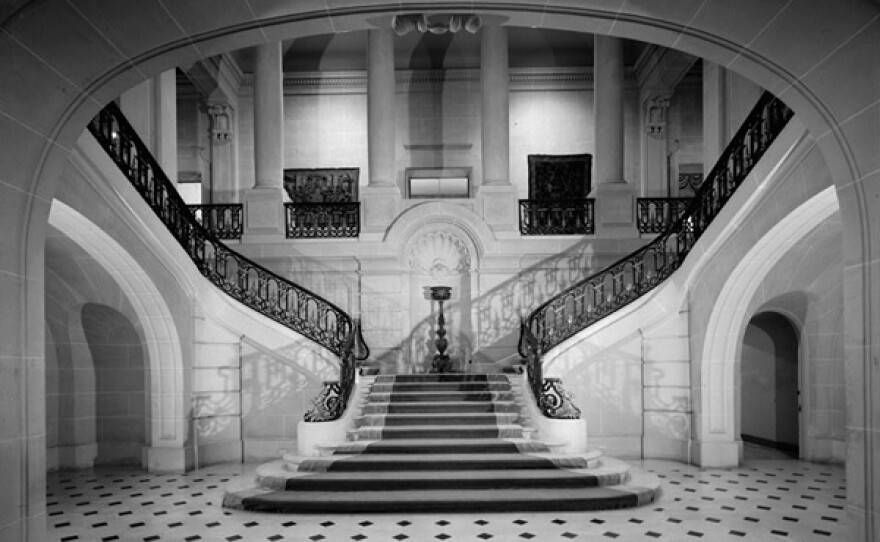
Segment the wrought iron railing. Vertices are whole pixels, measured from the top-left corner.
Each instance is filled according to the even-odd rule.
[[[639,233],[651,233],[658,234],[663,232],[677,219],[685,213],[693,198],[637,198],[637,226]]]
[[[678,269],[701,235],[785,126],[793,113],[787,106],[766,91],[724,151],[684,213],[661,234],[647,245],[570,287],[541,305],[523,323],[518,349],[527,368],[535,373],[528,375],[532,391],[539,404],[543,404],[545,393],[540,371],[541,357],[548,351],[585,328],[630,303],[654,288]],[[545,415],[553,417],[554,411],[544,410]]]
[[[243,231],[243,204],[191,204],[187,206],[194,216],[197,222],[219,239],[241,239]]]
[[[286,233],[286,238],[343,238],[358,237],[360,230],[360,202],[297,202],[295,203],[285,203]]]
[[[114,103],[110,103],[88,124],[88,129],[184,249],[203,275],[229,295],[247,306],[301,334],[343,358],[343,368],[352,351],[351,340],[358,345],[355,351],[366,357],[369,353],[359,331],[349,315],[322,297],[295,284],[228,248],[196,220],[152,155]],[[343,375],[340,380],[343,386],[350,385],[352,380]]]
[[[336,381],[325,381],[321,393],[312,402],[312,409],[304,414],[304,420],[308,422],[319,422],[336,420],[340,418],[344,412],[354,387],[356,376],[356,371],[361,361],[369,356],[369,350],[361,338],[360,319],[354,319],[354,327],[344,341],[340,358],[340,379]],[[365,352],[360,349],[366,348]]]
[[[521,199],[519,203],[519,218],[520,232],[524,235],[586,235],[594,233],[594,199],[587,199],[575,201],[535,200]]]

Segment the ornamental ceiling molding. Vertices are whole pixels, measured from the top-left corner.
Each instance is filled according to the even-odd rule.
[[[431,275],[434,280],[439,280],[445,277],[463,274],[471,270],[471,257],[465,241],[456,235],[444,230],[433,230],[421,234],[411,243],[408,258],[408,265],[414,272],[424,275]]]

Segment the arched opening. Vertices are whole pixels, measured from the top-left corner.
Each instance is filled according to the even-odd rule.
[[[747,325],[743,339],[741,365],[741,437],[744,443],[744,459],[779,455],[770,452],[777,451],[791,457],[799,457],[800,425],[799,344],[798,333],[787,318],[777,313],[768,312],[754,315]]]
[[[838,62],[840,58],[864,58],[851,52],[860,44],[872,38],[872,34],[850,31],[845,34],[846,42],[838,47],[823,47],[805,48],[787,47],[786,40],[757,40],[761,37],[788,35],[777,25],[794,24],[805,27],[803,19],[807,17],[771,16],[773,11],[762,17],[764,11],[742,18],[749,21],[748,27],[753,31],[740,38],[741,27],[729,23],[729,13],[720,3],[711,7],[694,1],[694,11],[677,12],[666,17],[656,16],[649,10],[662,8],[645,8],[642,4],[624,5],[618,13],[606,12],[593,6],[585,7],[601,16],[584,22],[561,9],[545,14],[537,9],[527,22],[534,20],[544,24],[569,27],[581,24],[587,28],[605,32],[630,32],[641,30],[643,25],[653,34],[661,34],[666,42],[677,41],[692,49],[705,47],[714,60],[721,62],[725,60],[749,71],[757,77],[758,71],[763,82],[775,83],[775,88],[787,88],[790,94],[804,94],[797,100],[802,109],[810,110],[814,127],[825,127],[815,133],[831,134],[822,143],[833,159],[828,161],[834,164],[836,181],[847,189],[841,191],[847,211],[845,215],[849,234],[846,238],[847,262],[853,262],[854,271],[847,280],[849,291],[847,313],[847,325],[852,334],[851,342],[866,347],[850,349],[852,363],[848,363],[848,373],[853,382],[861,381],[864,376],[870,385],[870,374],[866,376],[863,368],[871,365],[864,362],[877,347],[872,337],[870,324],[864,324],[863,319],[871,323],[870,267],[862,264],[873,261],[870,255],[872,249],[863,232],[871,231],[868,226],[871,214],[869,206],[861,205],[870,191],[868,182],[860,184],[852,181],[869,180],[864,171],[874,171],[869,162],[875,153],[861,152],[873,144],[872,137],[853,136],[866,124],[859,121],[875,114],[876,108],[865,107],[865,100],[851,99],[851,94],[859,92],[873,100],[871,93],[862,90],[874,88],[872,84],[858,84],[859,80],[849,74],[857,70],[863,73],[864,81],[875,81],[875,72],[870,63]],[[70,124],[81,126],[85,119],[93,113],[95,105],[80,107],[82,103],[101,103],[117,93],[132,76],[97,55],[93,49],[88,53],[95,61],[88,62],[57,61],[51,50],[43,52],[43,48],[39,48],[42,63],[38,71],[49,75],[41,77],[33,70],[34,76],[20,79],[51,94],[47,97],[41,93],[22,91],[21,96],[42,94],[45,106],[33,109],[51,121],[46,125],[52,126],[50,137],[34,139],[35,127],[42,129],[44,124],[35,122],[29,126],[30,116],[8,115],[10,119],[24,118],[24,122],[18,122],[15,129],[20,131],[10,131],[10,140],[19,140],[15,136],[22,133],[21,145],[9,147],[6,152],[16,158],[5,162],[20,169],[29,168],[26,173],[7,175],[8,179],[38,179],[40,183],[36,190],[20,190],[18,186],[13,185],[4,192],[4,201],[8,201],[10,209],[16,206],[23,210],[10,213],[9,223],[28,224],[27,229],[30,233],[26,241],[16,240],[9,251],[10,255],[21,254],[30,255],[30,259],[11,256],[10,268],[33,272],[21,272],[22,276],[41,277],[41,256],[30,254],[35,250],[38,254],[42,249],[40,235],[45,222],[46,209],[40,207],[49,197],[32,197],[34,203],[19,205],[21,194],[52,194],[52,162],[59,154],[67,152],[72,136],[68,133],[79,131],[69,129],[65,126],[70,119]],[[105,38],[106,47],[114,46],[117,50],[106,58],[118,58],[117,64],[129,63],[133,72],[152,62],[158,67],[163,61],[168,67],[175,64],[162,58],[166,51],[172,51],[176,47],[197,51],[214,52],[218,47],[210,41],[217,35],[219,40],[228,36],[230,32],[214,31],[217,24],[209,25],[210,17],[200,17],[196,24],[189,26],[189,19],[184,20],[185,24],[194,37],[188,39],[180,39],[177,44],[168,46],[160,42],[155,49],[155,54],[145,45],[130,46],[130,42],[140,39],[139,33],[132,33],[115,43]],[[47,84],[48,77],[57,78],[61,73],[80,90],[82,97],[69,106],[67,98],[53,100],[51,93],[69,95],[71,85]],[[15,293],[9,296],[13,304],[28,295],[30,300],[41,298],[34,294],[40,282],[36,280],[24,288],[16,282],[3,291]],[[254,15],[248,14],[242,26],[247,25],[242,33],[251,32],[255,35],[251,40],[265,39],[265,34],[256,30],[255,21],[268,16],[261,12]],[[39,359],[44,351],[36,339],[30,339],[29,343],[21,347],[22,359]],[[66,3],[35,3],[41,11],[36,14],[43,20],[53,21],[51,9],[70,9]],[[871,461],[874,451],[869,439],[858,439],[862,460],[867,459],[867,472],[871,472]],[[854,4],[851,12],[847,15],[859,25],[875,23],[875,19],[864,17]],[[850,398],[852,404],[849,408],[859,414],[858,420],[867,408],[861,394]],[[87,18],[78,24],[79,18],[69,17],[70,22],[67,26],[77,32],[86,27]],[[807,22],[829,20],[817,5]],[[42,303],[31,303],[25,312],[27,317],[34,313],[40,316]],[[680,36],[665,28],[676,29],[683,25],[682,21],[687,21],[688,28],[694,30]],[[331,15],[344,25],[350,23],[345,12],[337,13],[338,9]],[[756,10],[769,10],[778,4],[765,3],[752,6]],[[155,19],[172,21],[179,26],[171,35],[178,36],[180,23],[172,17],[162,16]],[[26,513],[39,513],[41,505],[30,503]],[[847,129],[836,130],[837,119],[847,119]],[[8,51],[16,51],[22,44],[31,43],[26,36]],[[72,50],[87,51],[91,48],[56,47],[66,53]],[[831,85],[822,85],[829,80],[847,81],[851,84]],[[21,323],[20,327],[12,327],[13,334],[25,335],[19,331],[27,324]],[[772,21],[765,26],[755,25],[754,20]],[[783,8],[800,11],[795,4],[785,4]],[[871,9],[871,3],[862,3],[857,6],[865,10]],[[713,25],[716,19],[728,18],[725,24]],[[826,32],[803,32],[799,35],[822,35]],[[119,50],[124,50],[132,60],[118,56]],[[18,27],[38,28],[42,25],[19,24]],[[86,17],[91,14],[85,7],[79,16]],[[67,44],[60,38],[50,41],[54,44]],[[23,142],[35,139],[41,143],[28,145]],[[158,27],[151,36],[164,35]],[[859,507],[863,501],[854,498],[854,506]],[[52,68],[53,64],[62,69],[44,69],[43,64]],[[26,441],[22,454],[26,456],[27,447],[30,443]],[[33,318],[22,317],[21,322],[31,322]],[[404,3],[393,7],[398,10],[409,4]],[[12,29],[9,36],[17,36],[18,30]],[[18,461],[9,461],[5,464],[18,466]],[[111,14],[109,29],[115,27]],[[270,10],[278,10],[277,4],[271,4]],[[642,23],[643,19],[654,23],[654,26]],[[761,41],[770,41],[771,46],[762,45]],[[9,111],[13,111],[17,102],[13,101]],[[103,27],[92,24],[95,31]],[[101,80],[96,82],[96,73],[100,74]],[[28,434],[39,434],[38,428]],[[28,15],[27,9],[22,9],[23,15]],[[810,74],[802,79],[798,74]],[[483,3],[475,3],[476,7],[482,7]],[[89,91],[94,94],[90,100],[88,96]],[[42,157],[37,161],[36,157],[40,152]],[[869,474],[866,478],[871,480],[875,479]],[[827,8],[839,10],[839,6],[832,7]],[[192,46],[199,43],[199,50]],[[158,69],[151,66],[144,70]],[[797,50],[800,54],[788,54]],[[856,152],[851,151],[850,146],[855,147]],[[104,13],[104,8],[95,8]],[[646,16],[640,13],[647,10]],[[352,9],[360,7],[353,4]],[[32,440],[39,437],[27,437]],[[330,14],[327,19],[332,21]]]
[[[94,374],[94,394],[96,465],[117,464],[142,464],[142,448],[147,443],[146,391],[147,373],[144,341],[131,322],[120,312],[108,306],[88,302],[82,307],[81,314],[82,328],[90,351]]]

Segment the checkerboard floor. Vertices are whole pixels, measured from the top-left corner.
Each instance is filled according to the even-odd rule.
[[[517,541],[700,540],[713,541],[847,540],[844,469],[840,466],[776,459],[751,459],[738,469],[703,469],[675,462],[652,460],[630,462],[659,476],[664,483],[658,501],[642,508],[587,513],[397,514],[323,515],[278,515],[225,510],[220,507],[225,484],[253,469],[256,465],[227,464],[208,467],[182,475],[149,474],[139,469],[121,468],[50,472],[47,487],[48,540],[59,541],[315,541]]]

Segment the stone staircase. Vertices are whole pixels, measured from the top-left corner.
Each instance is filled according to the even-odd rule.
[[[511,382],[508,375],[441,374],[425,375],[376,376],[372,382],[361,382],[362,395],[349,440],[322,449],[323,455],[311,457],[290,456],[258,467],[255,476],[228,487],[223,506],[236,509],[288,513],[448,512],[505,511],[582,511],[636,506],[652,501],[659,487],[656,478],[629,468],[624,462],[606,457],[597,451],[578,454],[554,453],[556,443],[540,441],[522,413],[525,390]]]

